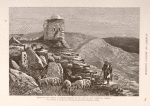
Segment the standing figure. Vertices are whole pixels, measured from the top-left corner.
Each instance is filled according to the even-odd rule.
[[[112,80],[112,67],[111,63],[107,62],[106,60],[102,68],[102,70],[104,74],[104,81],[107,81],[107,84],[109,84],[109,80],[113,81]]]

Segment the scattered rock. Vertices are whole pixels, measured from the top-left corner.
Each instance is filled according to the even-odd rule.
[[[77,56],[69,56],[61,54],[61,58],[63,59],[72,60],[75,58],[77,58]]]

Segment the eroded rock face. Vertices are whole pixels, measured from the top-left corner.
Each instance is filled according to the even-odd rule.
[[[59,65],[58,67],[58,64],[54,62],[50,62],[48,65],[47,72],[47,77],[61,77],[61,76],[62,68],[61,70]]]
[[[29,76],[26,74],[20,71],[12,69],[9,69],[9,87],[10,85],[9,90],[10,95],[30,95],[34,94],[38,95],[42,93],[42,92],[36,83],[36,81],[30,76]]]
[[[29,47],[26,51],[28,57],[27,57],[29,65],[29,68],[31,65],[32,68],[37,69],[42,69],[43,68],[43,64],[39,56],[30,48]]]
[[[64,78],[63,80],[63,74],[64,72],[61,64],[59,63],[56,64],[59,66],[60,73],[60,77],[63,82]]]

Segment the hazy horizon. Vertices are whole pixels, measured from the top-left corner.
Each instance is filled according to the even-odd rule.
[[[10,21],[9,32],[11,34],[25,34],[43,31],[43,26],[44,20],[49,19],[53,14],[57,14],[61,16],[65,21],[65,31],[68,32],[74,32],[86,34],[94,36],[105,37],[123,36],[140,38],[139,37],[140,16],[140,9],[138,8],[109,8],[89,7],[85,7],[87,8],[81,7],[10,7],[9,10],[9,23]]]

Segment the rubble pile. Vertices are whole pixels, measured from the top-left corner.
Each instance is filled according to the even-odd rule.
[[[68,78],[69,77],[65,74],[69,72],[66,71],[69,65],[72,65],[70,70],[68,71],[71,71],[70,77],[76,79],[76,77],[81,76],[81,80],[83,78],[89,77],[89,76],[85,74],[91,74],[92,72],[90,69],[90,65],[86,64],[82,58],[77,53],[73,52],[68,52],[70,51],[58,53],[61,55],[56,55],[47,50],[43,49],[37,49],[33,50],[32,47],[29,47],[23,48],[22,47],[26,47],[18,41],[17,42],[15,38],[11,39],[11,41],[14,44],[10,44],[10,51],[17,50],[14,52],[10,52],[9,65],[10,63],[10,70],[14,70],[21,73],[25,74],[35,79],[35,83],[39,84],[38,80],[40,76],[42,79],[47,78],[53,77],[60,78],[62,82]],[[37,90],[33,90],[29,89],[31,95],[32,90],[33,91],[35,92]],[[13,78],[11,74],[10,72],[10,76]],[[18,77],[20,77],[20,74],[18,74]],[[12,85],[10,89],[14,87]],[[14,79],[13,82],[14,83],[15,83]],[[13,46],[14,48],[11,47]],[[18,51],[20,52],[15,52]],[[22,80],[24,80],[23,78]],[[38,84],[37,86],[39,86]]]

